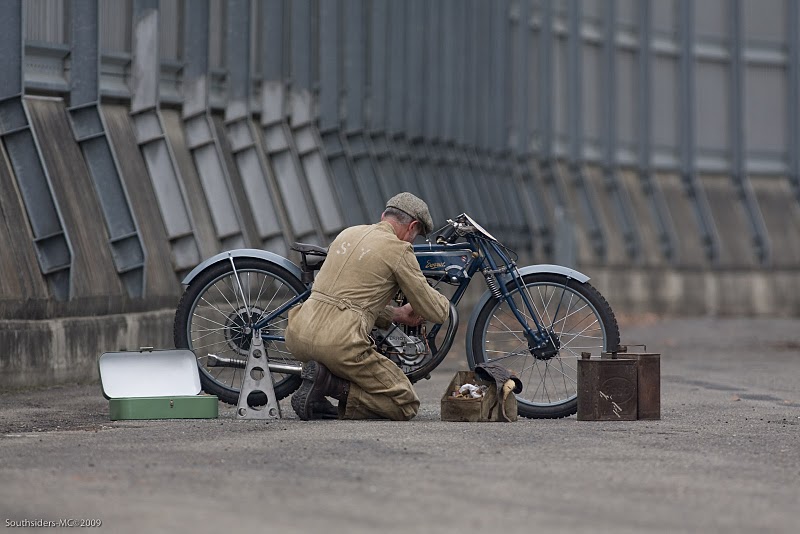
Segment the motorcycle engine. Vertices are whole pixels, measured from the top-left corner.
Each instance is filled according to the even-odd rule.
[[[424,325],[417,327],[412,327],[400,325],[392,325],[386,329],[374,328],[371,335],[375,341],[376,349],[395,363],[407,374],[422,366],[431,354],[429,347],[426,341],[426,329]]]

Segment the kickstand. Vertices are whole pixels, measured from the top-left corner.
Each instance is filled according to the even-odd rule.
[[[268,364],[268,358],[263,343],[260,330],[253,330],[247,363],[237,406],[237,419],[281,419],[280,407],[274,389],[272,378]],[[250,397],[253,393],[267,394],[267,405],[254,406],[249,403]]]

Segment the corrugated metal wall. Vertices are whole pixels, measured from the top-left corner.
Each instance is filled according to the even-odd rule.
[[[115,214],[97,194],[111,244],[115,254],[137,241],[147,257],[157,246],[142,236],[167,235],[172,256],[169,291],[152,302],[178,295],[177,277],[194,261],[231,243],[283,251],[296,238],[325,244],[345,225],[376,220],[386,197],[404,189],[426,197],[437,223],[461,211],[472,212],[530,261],[563,263],[608,274],[621,268],[792,273],[800,264],[795,236],[800,224],[800,29],[800,6],[791,0],[260,0],[105,0],[76,4],[76,0],[7,0],[0,33],[22,26],[24,46],[10,37],[3,68],[25,72],[23,82],[6,76],[0,84],[0,117],[19,117],[1,121],[4,152],[20,189],[38,183],[38,195],[23,197],[32,229],[29,246],[42,258],[59,251],[64,273],[56,276],[43,258],[40,268],[64,314],[75,295],[75,229],[53,223],[59,239],[35,234],[41,212],[63,219],[56,182],[72,179],[38,156],[49,146],[67,142],[27,117],[40,105],[31,95],[55,96],[80,125],[79,106],[103,104],[94,122],[104,127],[111,119],[108,105],[130,102],[137,154],[122,153],[119,108],[113,108],[114,133],[98,130],[107,140],[118,198],[130,198],[127,182],[144,180],[160,206],[161,221],[135,220],[135,231],[114,237]],[[134,291],[127,278],[128,295],[119,296],[118,310],[150,307],[147,281]],[[96,80],[75,79],[75,65],[91,65],[92,39],[100,53]],[[96,10],[98,25],[90,31],[76,19],[77,6]],[[76,106],[76,93],[94,84],[100,97]],[[117,271],[101,275],[123,279],[127,268],[117,260]],[[127,168],[147,168],[149,176],[126,176]],[[81,151],[91,173],[95,151]],[[91,44],[77,49],[75,32]],[[18,143],[18,126],[32,131]]]

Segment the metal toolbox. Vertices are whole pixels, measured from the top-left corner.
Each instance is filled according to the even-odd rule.
[[[100,356],[98,364],[103,396],[109,400],[110,420],[145,419],[212,418],[218,417],[218,400],[216,396],[200,395],[201,389],[196,358],[192,351],[184,349],[162,350],[143,349],[138,351],[107,352]]]

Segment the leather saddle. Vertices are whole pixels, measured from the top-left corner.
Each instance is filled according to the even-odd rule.
[[[320,269],[328,252],[329,249],[315,245],[306,243],[294,242],[290,248],[295,251],[299,252],[301,256],[301,261],[302,281],[305,283],[313,283],[313,272]]]

